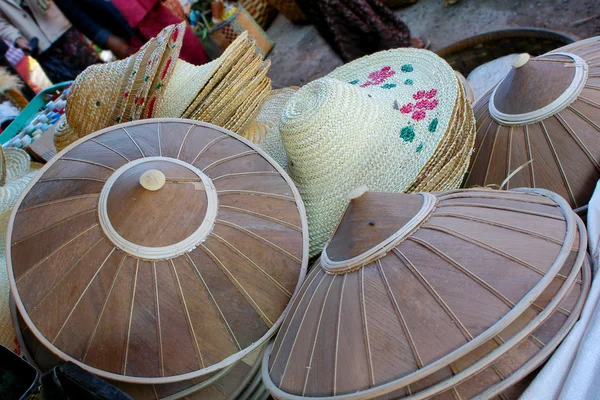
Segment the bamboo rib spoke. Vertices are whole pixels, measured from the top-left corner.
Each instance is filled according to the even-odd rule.
[[[490,121],[482,139],[478,149],[475,155],[475,156],[471,162],[471,169],[468,171],[469,175],[472,171],[479,157],[481,150],[483,146],[482,146],[486,139],[490,129],[492,125],[492,121]]]
[[[528,126],[526,124],[524,128],[525,136],[525,140],[527,148],[526,147],[527,154],[527,158],[528,160],[532,160],[533,161],[529,163],[531,180],[531,187],[534,188],[536,187],[535,180],[534,168],[534,164],[532,156],[531,144],[529,134]]]
[[[16,283],[18,283],[27,276],[40,265],[59,251],[92,229],[98,226],[98,223],[95,223],[79,234],[73,238],[69,240],[57,248],[51,253],[35,264],[16,280]]]
[[[248,171],[250,172],[246,172],[232,173],[226,174],[215,177],[212,178],[213,183],[214,182],[220,179],[231,177],[250,176],[280,176],[279,172],[273,171]]]
[[[111,151],[120,156],[128,162],[131,161],[121,153],[115,149],[104,144],[100,142],[95,139],[90,139],[90,141],[95,143]]]
[[[69,217],[60,221],[54,223],[42,229],[32,233],[26,236],[19,240],[12,243],[13,246],[41,233],[45,232],[62,224],[76,218],[94,211],[96,210],[94,207],[93,209],[85,210]]]
[[[205,367],[204,361],[202,355],[202,354],[194,328],[192,323],[184,293],[181,284],[177,269],[172,259],[169,260],[169,261],[174,272],[181,301],[183,305],[190,334],[193,339],[194,346],[199,363],[203,369]]]
[[[346,279],[348,274],[344,274],[343,277],[342,286],[340,292],[340,299],[338,313],[336,332],[335,350],[334,371],[333,396],[337,395],[337,377],[338,365],[339,343],[340,329],[343,298],[345,287]]]
[[[230,210],[241,213],[254,216],[258,218],[266,220],[289,228],[297,231],[302,232],[301,227],[297,226],[285,221],[263,214],[253,211],[232,206],[223,205],[219,205],[219,208],[224,209]]]
[[[296,203],[296,198],[283,195],[276,194],[263,192],[247,190],[221,190],[216,192],[220,195],[234,194],[251,195],[262,196],[277,199],[284,200]]]
[[[600,108],[600,104],[581,95],[578,95],[580,96],[576,99],[598,108]],[[596,76],[599,77],[600,77],[600,75]]]
[[[416,361],[417,367],[419,369],[423,368],[424,364],[420,355],[419,354],[416,344],[410,332],[409,328],[398,303],[392,291],[391,287],[380,262],[379,258],[376,262],[380,273],[386,286],[388,296],[393,305],[395,310],[397,314],[398,319],[402,326],[405,336],[409,342],[414,357]]]
[[[179,159],[180,156],[185,143],[186,143],[187,139],[191,132],[191,131],[197,126],[192,124],[186,133],[178,151],[176,158]]]
[[[55,178],[51,178],[41,179],[37,182],[43,183],[42,182],[66,181],[94,181],[103,183],[107,181],[98,178],[84,177],[57,177]]]
[[[595,123],[586,116],[572,105],[571,105],[567,108],[576,114],[588,124],[593,127],[596,131],[600,132],[600,126]]]
[[[309,377],[311,371],[312,363],[317,342],[319,338],[319,332],[321,324],[322,319],[329,294],[332,286],[334,282],[338,275],[334,275],[327,289],[320,313],[315,332],[315,335],[312,348],[308,366],[307,365],[306,372],[305,381],[302,395],[304,396],[307,388]]]
[[[279,252],[287,256],[298,263],[303,263],[300,259],[279,246],[278,246],[267,239],[239,225],[224,220],[216,219],[215,224],[218,224],[230,227],[246,234],[268,245]]]
[[[64,322],[52,341],[54,343],[68,322],[73,313],[79,304],[81,300],[87,292],[89,288],[92,284],[95,279],[108,260],[112,255],[116,249],[115,246],[106,257],[97,270],[90,280],[81,294],[72,308]]]
[[[211,299],[219,313],[226,327],[232,338],[236,344],[239,350],[242,350],[241,346],[231,327],[222,311],[217,302],[214,296],[207,283],[203,277],[199,269],[196,264],[189,255],[189,254],[185,253],[190,263],[192,264],[204,286],[211,298]]]
[[[430,293],[463,335],[468,341],[472,341],[473,337],[466,327],[439,294],[432,285],[410,260],[400,251],[395,247],[392,252],[408,269],[426,289]]]
[[[251,265],[261,273],[273,284],[289,298],[291,299],[292,293],[288,290],[272,276],[266,271],[261,267],[253,261],[242,252],[226,240],[213,232],[210,236],[216,238],[220,242],[224,244],[225,246],[244,259]]]
[[[271,327],[273,323],[266,314],[255,301],[244,287],[227,268],[214,253],[203,244],[200,245],[204,251],[217,265],[228,277],[233,284],[239,289],[255,310],[261,317],[267,325],[267,326]]]
[[[99,193],[90,194],[74,196],[56,200],[46,202],[34,205],[26,208],[22,208],[18,210],[18,213],[23,213],[31,210],[53,205],[65,202],[74,201],[80,200],[88,198],[95,198],[99,197]]]
[[[84,254],[75,261],[62,276],[38,302],[34,305],[33,310],[36,310],[46,299],[58,286],[71,271],[78,265],[81,260],[95,248],[98,244],[104,240],[104,238],[101,238],[93,244]]]
[[[370,376],[371,387],[375,387],[374,368],[372,358],[372,354],[371,350],[369,333],[368,326],[368,320],[366,312],[366,307],[364,285],[364,268],[360,268],[360,292],[361,310],[361,314],[363,321],[363,330],[365,342],[365,346],[368,359],[368,365]]]
[[[139,264],[139,260],[137,260],[136,264],[134,282],[132,296],[128,326],[127,336],[126,337],[125,350],[125,354],[123,364],[123,375],[127,374],[126,372],[128,360],[129,343],[130,341],[131,329],[135,299],[137,283]]]
[[[146,156],[139,145],[138,144],[133,138],[127,130],[123,127],[120,128],[126,133],[126,134],[136,147],[140,153],[140,154],[142,157],[146,157]]]
[[[286,328],[281,340],[280,345],[275,354],[271,368],[269,369],[269,373],[273,372],[272,371],[272,366],[276,363],[280,353],[282,345],[285,340],[290,329],[291,321],[293,321],[299,309],[299,306],[305,298],[306,294],[311,286],[318,275],[319,268],[316,265],[313,270],[307,277],[305,282],[306,288],[302,295],[298,300],[294,308],[294,311],[289,320],[290,322]],[[312,278],[311,280],[310,274],[312,274]],[[282,332],[280,331],[278,337]]]
[[[453,218],[470,221],[493,226],[508,230],[525,234],[529,235],[533,237],[540,238],[545,240],[559,245],[563,245],[563,241],[559,240],[543,234],[529,230],[505,224],[491,220],[487,219],[463,214],[450,212],[443,212],[435,214],[435,218],[440,217],[446,217]]]
[[[515,212],[521,214],[536,216],[563,221],[565,221],[564,217],[554,215],[540,212],[525,210],[509,207],[486,204],[465,202],[457,202],[453,203],[441,203],[437,205],[438,209],[446,207],[457,207],[480,208],[487,208],[491,209],[504,211]]]
[[[196,161],[211,147],[215,144],[222,140],[226,139],[228,137],[227,135],[223,135],[216,138],[212,140],[203,147],[192,161],[190,164],[194,165]]]
[[[160,311],[160,302],[158,288],[158,282],[156,268],[156,262],[152,262],[153,270],[153,277],[155,289],[156,310],[157,330],[158,347],[159,355],[158,353],[159,359],[160,373],[163,377],[165,372],[164,365],[163,343],[162,334],[161,320]]]
[[[305,309],[302,318],[298,327],[296,330],[296,336],[295,336],[284,368],[281,379],[281,382],[283,382],[288,368],[290,359],[296,345],[297,340],[299,336],[298,333],[301,332],[301,329],[306,317],[307,313],[314,298],[324,280],[327,275],[323,273],[323,275],[317,286],[313,292]]]
[[[491,151],[490,150],[490,155],[485,172],[484,181],[483,185],[487,184],[488,175],[492,164],[492,160],[493,160],[497,142],[499,135],[499,131],[502,125],[498,125],[495,133],[494,140]]]
[[[104,314],[106,307],[118,278],[120,272],[123,264],[126,258],[126,255],[124,255],[121,261],[113,279],[111,286],[103,302],[102,308],[98,317],[95,322],[93,331],[89,338],[84,352],[81,361],[84,362],[95,337],[96,332]]]
[[[230,161],[250,155],[259,154],[254,150],[250,150],[241,153],[226,157],[223,158],[215,161],[210,164],[202,169],[203,172],[205,172],[209,169],[216,166]]]
[[[554,160],[559,170],[562,179],[564,184],[568,191],[571,202],[577,206],[576,200],[571,187],[565,174],[564,169],[554,145],[548,133],[543,121],[539,122],[541,128],[549,147],[552,152]]]
[[[427,223],[422,225],[421,229],[429,229],[439,231],[455,237],[468,242],[481,248],[492,252],[512,261],[537,273],[542,276],[546,274],[544,271],[535,266],[509,254],[495,247],[480,241],[471,237],[448,228]],[[561,274],[555,276],[565,281],[565,276]]]
[[[78,162],[96,166],[111,170],[111,171],[115,171],[115,169],[106,165],[96,162],[87,160],[72,158],[67,157],[63,157],[58,160],[59,161],[65,161]]]
[[[600,164],[593,155],[591,150],[586,146],[576,133],[571,127],[565,119],[559,113],[554,116],[563,127],[567,131],[570,136],[578,145],[586,155],[590,161],[595,166],[598,171],[600,171]]]
[[[158,122],[157,127],[157,136],[158,142],[159,156],[162,157],[162,152],[161,133],[161,124],[162,123]]]

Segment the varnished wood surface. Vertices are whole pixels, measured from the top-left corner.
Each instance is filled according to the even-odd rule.
[[[275,393],[276,398],[345,396],[351,398],[395,398],[420,392],[458,374],[508,340],[527,326],[527,351],[515,350],[518,361],[524,363],[561,328],[575,307],[583,290],[581,277],[577,278],[584,259],[586,242],[584,235],[571,235],[566,232],[577,230],[576,219],[564,201],[533,194],[487,190],[441,192],[435,211],[412,234],[381,258],[351,272],[336,274],[326,273],[318,263],[309,274],[275,340],[265,365],[274,387],[291,396]],[[400,222],[409,218],[408,211],[416,208],[410,195],[380,195],[372,192],[365,200],[376,206],[386,203],[398,210],[381,226],[384,238],[390,231],[396,217]],[[345,241],[356,242],[352,235],[362,236],[361,226],[370,219],[369,207],[352,200],[347,217],[365,209],[365,218],[345,218],[336,232],[345,236]],[[493,374],[497,383],[503,376],[501,372],[520,365],[515,361],[500,364],[479,374]],[[396,392],[383,395],[362,394],[366,389],[376,393],[377,387],[398,381]],[[487,388],[468,380],[460,390],[464,399],[473,391]],[[550,322],[540,325],[544,321],[542,313],[553,313]],[[342,225],[356,222],[360,225],[356,230]],[[542,278],[548,282],[538,292]],[[529,307],[526,297],[534,299]],[[433,362],[444,368],[432,368]]]
[[[600,38],[593,39],[563,47],[557,51],[575,54],[587,61],[588,67],[588,77],[584,87],[577,99],[563,110],[537,123],[521,126],[507,126],[497,123],[491,116],[488,109],[491,91],[474,106],[477,123],[477,136],[465,187],[500,185],[514,171],[524,165],[505,185],[505,189],[521,187],[545,188],[557,193],[569,201],[573,208],[581,207],[588,203],[597,182],[600,178],[600,102]],[[543,76],[546,84],[540,84],[536,90],[521,94],[522,101],[536,101],[547,102],[546,93],[552,92],[555,84],[554,75],[548,74]],[[537,61],[533,60],[523,68]]]
[[[41,170],[20,199],[10,222],[7,255],[13,294],[27,325],[40,342],[59,357],[76,361],[89,370],[106,378],[135,383],[167,383],[203,376],[229,365],[257,347],[276,331],[288,302],[304,277],[308,255],[306,223],[303,205],[294,186],[278,165],[248,142],[222,129],[194,121],[166,119],[141,121],[113,127],[89,136],[68,148]],[[206,195],[196,178],[169,160],[181,160],[203,171],[214,185],[218,198],[217,215],[208,236],[182,255],[171,259],[147,260],[124,251],[109,239],[98,221],[99,194],[112,173],[129,163],[147,157],[164,157],[159,160],[140,164],[118,178],[108,195],[108,215],[120,234],[139,245],[164,246],[175,242],[196,228],[206,211]],[[148,192],[136,183],[143,171],[154,168],[165,170],[166,186],[156,192]]]

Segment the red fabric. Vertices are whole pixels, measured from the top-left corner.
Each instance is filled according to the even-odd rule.
[[[146,15],[135,27],[144,39],[147,40],[158,35],[163,28],[169,25],[181,23],[181,21],[171,13],[169,9],[159,3],[153,8]],[[200,65],[208,62],[208,56],[202,44],[190,27],[187,26],[182,44],[182,48],[179,55],[180,58],[194,65]],[[132,48],[137,51],[143,44],[141,40],[134,36],[129,43]]]
[[[123,15],[128,22],[131,27],[136,27],[147,15],[161,0],[112,0],[112,2],[115,6]]]

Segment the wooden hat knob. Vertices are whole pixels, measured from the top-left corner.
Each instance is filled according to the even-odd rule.
[[[520,68],[529,62],[531,56],[527,53],[521,53],[515,57],[512,63],[512,67],[516,69]]]
[[[160,171],[156,169],[152,169],[144,172],[140,177],[140,182],[141,186],[150,191],[156,191],[162,188],[166,182],[166,178],[164,174]]]

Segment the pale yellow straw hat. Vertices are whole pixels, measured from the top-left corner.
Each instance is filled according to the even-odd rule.
[[[464,121],[473,120],[473,112],[464,95],[463,89],[450,66],[435,54],[426,50],[410,49],[394,49],[365,57],[338,68],[326,77],[310,83],[298,91],[287,103],[283,110],[279,127],[287,158],[288,171],[296,184],[306,205],[309,227],[311,256],[318,254],[331,235],[346,206],[348,193],[361,186],[365,186],[371,191],[406,192],[418,178],[437,179],[445,189],[451,183],[457,182],[464,172],[461,167],[448,171],[433,159],[462,160],[470,137],[474,136],[474,128],[466,126]],[[461,133],[461,143],[454,143],[448,138],[457,138],[456,128],[469,130]],[[456,166],[462,166],[461,162],[455,161]]]

